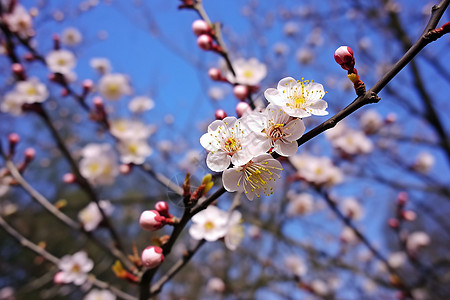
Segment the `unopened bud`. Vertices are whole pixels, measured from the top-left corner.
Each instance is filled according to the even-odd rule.
[[[33,160],[35,156],[35,149],[33,148],[27,148],[25,151],[25,163],[27,164]]]
[[[219,110],[216,110],[215,114],[215,118],[218,120],[222,120],[227,117],[227,116],[226,112],[222,109],[217,109]]]
[[[130,173],[131,171],[131,166],[128,164],[122,164],[119,166],[119,170],[122,175],[126,175]]]
[[[207,22],[203,20],[197,20],[192,23],[192,29],[195,35],[199,36],[203,34],[207,34],[210,33],[211,29]]]
[[[355,62],[352,49],[350,47],[346,46],[340,46],[335,52],[334,57],[336,62],[344,69],[349,71],[353,70]]]
[[[164,261],[164,257],[163,253],[162,248],[155,246],[149,246],[142,251],[141,258],[142,262],[144,266],[150,269],[154,268],[158,266]]]
[[[207,50],[211,50],[213,45],[213,42],[212,37],[206,34],[203,34],[199,36],[197,40],[197,43],[200,48],[206,51]]]
[[[60,271],[61,272],[57,272],[54,276],[53,281],[56,285],[57,284],[61,285],[66,283],[65,278],[65,277],[64,273]]]
[[[407,221],[413,221],[415,220],[417,216],[415,212],[413,211],[403,211],[402,214],[403,219],[405,219]]]
[[[216,81],[223,81],[224,79],[224,78],[221,73],[220,69],[216,68],[210,68],[208,72],[209,77],[213,80]]]
[[[67,173],[63,175],[63,182],[67,184],[71,184],[75,182],[76,180],[76,176],[72,173]]]
[[[69,94],[69,92],[67,88],[63,88],[61,91],[61,96],[64,97],[68,96]]]
[[[400,192],[397,197],[397,201],[398,205],[403,206],[405,205],[408,200],[408,194],[405,192]]]
[[[396,122],[397,118],[397,115],[394,113],[390,113],[386,116],[385,121],[386,124],[391,124]]]
[[[20,139],[19,135],[15,133],[11,133],[8,137],[9,143],[9,155],[13,155],[15,152],[16,145],[17,145],[20,140]]]
[[[394,228],[394,229],[398,227],[399,225],[399,221],[397,219],[393,218],[392,218],[388,220],[388,223],[389,227]]]
[[[19,63],[14,63],[11,65],[11,69],[14,74],[21,80],[26,80],[26,75],[23,66]]]
[[[52,38],[53,40],[53,46],[54,50],[59,50],[60,48],[60,38],[58,34],[53,34]]]
[[[29,62],[34,60],[35,58],[35,56],[31,53],[26,53],[24,57],[26,61],[30,61]]]
[[[83,86],[83,95],[86,96],[92,89],[93,85],[93,81],[89,79],[85,79],[87,80],[84,80],[82,84]]]
[[[245,102],[239,102],[236,106],[236,113],[239,118],[248,113],[251,112],[251,108],[249,104]]]
[[[164,222],[164,217],[160,216],[159,212],[155,210],[148,210],[141,213],[140,219],[139,222],[142,229],[149,231],[154,231],[159,229],[163,227],[164,225],[163,220]]]
[[[242,101],[244,101],[247,97],[249,93],[249,89],[247,86],[243,85],[237,85],[233,87],[233,92],[236,98]]]
[[[167,202],[163,201],[160,201],[156,203],[155,206],[156,211],[158,211],[160,215],[170,218],[171,216],[169,212],[169,206]]]
[[[104,108],[103,100],[102,98],[97,96],[98,97],[94,97],[93,100],[93,102],[95,106],[97,109],[102,108]]]

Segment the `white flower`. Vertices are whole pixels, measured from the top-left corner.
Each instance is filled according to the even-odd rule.
[[[389,255],[388,260],[389,265],[393,268],[398,268],[404,265],[407,259],[405,252],[399,252],[395,252]]]
[[[316,115],[322,116],[329,114],[326,110],[328,104],[323,100],[321,100],[325,94],[323,87],[321,84],[310,82],[306,80],[300,82],[291,77],[286,77],[279,81],[277,89],[271,88],[267,89],[264,94],[267,100],[272,103],[281,107],[289,116],[301,118]]]
[[[350,155],[365,154],[370,153],[373,149],[373,144],[371,140],[361,131],[350,129],[346,129],[343,134],[331,140],[332,144],[335,148],[343,153]]]
[[[26,37],[33,33],[32,26],[32,18],[25,8],[19,4],[15,4],[13,11],[9,14],[5,14],[4,17],[8,26],[10,31],[18,33],[22,37]]]
[[[257,138],[250,148],[250,152],[254,155],[265,153],[271,149],[279,154],[283,156],[289,156],[295,154],[298,148],[297,140],[303,135],[305,128],[303,121],[301,119],[293,118],[287,114],[278,106],[271,104],[269,104],[263,113],[256,112],[248,115],[245,119],[245,124],[256,134]]]
[[[422,231],[418,231],[412,233],[408,236],[406,244],[406,248],[411,252],[415,252],[420,249],[419,248],[427,246],[430,244],[430,238],[428,234]]]
[[[82,151],[83,158],[80,162],[80,171],[82,175],[94,185],[108,185],[112,184],[119,173],[119,168],[117,160],[117,156],[109,144],[88,144]]]
[[[296,255],[289,255],[284,258],[284,264],[288,270],[298,277],[305,275],[307,271],[307,267],[303,259],[300,257]]]
[[[109,60],[105,58],[92,58],[90,61],[90,66],[94,69],[100,74],[103,75],[109,73],[111,70],[111,65]]]
[[[67,28],[63,31],[61,40],[65,45],[70,46],[74,46],[79,44],[82,40],[82,36],[80,32],[77,28],[72,27],[68,27],[70,28]]]
[[[300,48],[296,53],[296,57],[300,64],[307,64],[311,63],[314,59],[314,53],[308,48]]]
[[[92,270],[94,265],[92,260],[88,259],[86,252],[80,251],[72,255],[66,255],[62,257],[58,264],[58,266],[62,273],[62,278],[63,282],[68,283],[73,283],[76,285],[81,285],[86,282],[88,277],[88,273]]]
[[[434,156],[431,154],[427,152],[422,152],[417,156],[413,165],[413,169],[421,173],[428,173],[433,166],[434,166],[435,160]]]
[[[303,178],[309,182],[321,186],[332,186],[341,183],[343,180],[343,175],[341,171],[338,167],[334,166],[331,160],[327,157],[316,157],[304,154],[289,157],[290,162],[292,163],[297,170],[299,176]]]
[[[116,297],[111,291],[107,290],[103,290],[93,289],[82,299],[85,300],[115,300],[116,298]]]
[[[45,59],[48,67],[51,72],[55,73],[59,73],[65,75],[71,73],[76,64],[76,60],[74,54],[67,50],[62,49],[58,50],[54,50],[47,54]]]
[[[218,101],[224,98],[226,93],[224,89],[220,87],[211,87],[208,91],[208,95],[212,100],[217,101]]]
[[[249,131],[248,129],[244,127],[240,120],[238,120],[234,117],[227,117],[222,120],[217,120],[211,123],[208,127],[208,132],[203,135],[200,139],[201,145],[208,151],[210,151],[207,156],[207,166],[212,170],[218,172],[225,170],[231,163],[236,166],[242,165],[248,162],[252,157],[246,146],[251,142],[251,138],[248,137]]]
[[[222,177],[223,184],[226,190],[230,192],[238,191],[239,192],[244,192],[246,196],[249,200],[253,200],[254,196],[260,197],[260,194],[263,193],[267,195],[273,194],[273,190],[275,186],[276,179],[280,178],[280,174],[283,169],[280,162],[272,158],[272,156],[268,154],[262,154],[255,157],[246,164],[242,166],[238,166],[225,170]]]
[[[372,109],[368,110],[361,116],[360,121],[360,125],[363,130],[368,134],[371,134],[376,132],[381,128],[383,124],[383,120],[379,113],[375,110]]]
[[[132,99],[129,103],[128,107],[131,112],[136,113],[141,113],[153,109],[155,105],[154,101],[150,98],[145,96],[137,96]]]
[[[92,202],[79,212],[78,217],[79,220],[82,224],[85,231],[91,231],[95,230],[103,219],[102,215],[96,203]],[[111,215],[113,208],[109,201],[102,200],[98,203],[106,215]]]
[[[228,216],[227,212],[222,210],[215,206],[210,205],[204,210],[198,213],[191,218],[193,223],[189,229],[189,233],[191,237],[197,240],[204,239],[208,241],[215,241],[225,236],[227,232]]]
[[[134,139],[123,139],[118,143],[117,147],[120,153],[120,159],[122,163],[127,164],[132,163],[138,165],[144,163],[145,159],[152,154],[153,150],[148,144],[145,139],[132,138]]]
[[[359,202],[354,198],[349,197],[344,199],[341,205],[342,211],[344,215],[351,219],[357,220],[361,219],[363,215],[363,211],[361,206]]]
[[[128,78],[123,74],[116,73],[114,74],[107,74],[102,77],[99,82],[99,91],[103,97],[109,100],[116,100],[120,99],[124,95],[131,94],[131,89]]]
[[[227,80],[232,83],[237,83],[242,85],[255,86],[259,84],[267,75],[267,69],[266,65],[260,62],[255,58],[251,58],[247,60],[241,58],[237,59],[233,62],[233,68],[237,76],[234,76],[228,68],[224,70],[224,74]]]
[[[153,126],[149,126],[138,120],[118,119],[119,120],[114,120],[110,122],[110,130],[112,135],[121,140],[134,139],[146,139],[152,135],[157,129]]]
[[[311,287],[315,294],[319,295],[320,296],[326,296],[330,293],[330,289],[328,285],[323,280],[319,279],[314,279],[311,283]]]
[[[226,287],[224,282],[223,281],[223,280],[217,277],[213,277],[208,280],[207,287],[209,291],[218,293],[222,293],[224,292]]]
[[[300,27],[298,23],[290,21],[285,24],[283,29],[284,33],[288,36],[293,36],[299,32],[300,31]]]
[[[359,242],[359,239],[355,232],[351,227],[345,226],[341,232],[340,237],[341,241],[348,244],[355,244]]]
[[[24,104],[23,99],[20,94],[16,91],[13,91],[6,93],[3,98],[0,105],[0,111],[4,113],[8,113],[12,115],[18,116],[22,114],[23,113],[22,106]]]
[[[309,213],[313,211],[314,205],[314,199],[312,195],[307,193],[296,194],[295,192],[291,191],[289,191],[287,195],[288,199],[290,200],[289,202],[289,206],[287,212],[289,216],[300,215],[304,215]]]
[[[44,101],[48,98],[49,94],[47,88],[44,84],[40,82],[38,78],[30,78],[26,80],[18,82],[15,87],[16,92],[18,93],[21,99],[21,102],[30,104],[35,103],[40,103]]]
[[[234,251],[239,245],[242,241],[245,235],[244,227],[241,223],[242,219],[242,214],[238,211],[235,210],[229,214],[228,213],[227,231],[224,237],[225,244],[228,249]]]

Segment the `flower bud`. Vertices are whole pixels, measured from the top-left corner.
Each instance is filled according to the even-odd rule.
[[[413,221],[415,220],[417,216],[415,212],[413,211],[403,211],[402,214],[403,219],[405,219],[407,221]]]
[[[227,115],[225,111],[221,109],[217,109],[219,110],[216,110],[215,114],[215,118],[218,120],[223,120],[226,116],[227,118]]]
[[[155,206],[156,211],[160,213],[159,214],[165,217],[170,217],[169,208],[169,206],[167,202],[163,201],[160,201],[156,203]]]
[[[63,182],[67,184],[71,184],[75,182],[76,180],[76,176],[72,173],[67,173],[63,175]]]
[[[85,96],[92,90],[93,86],[94,85],[92,80],[88,79],[85,79],[82,84],[83,88],[83,95]]]
[[[223,77],[220,70],[217,68],[210,68],[208,72],[209,77],[213,80],[215,81],[219,81],[223,80]]]
[[[197,20],[192,23],[192,29],[195,35],[199,36],[203,34],[207,34],[210,33],[211,29],[207,22],[203,20]]]
[[[14,74],[21,80],[26,80],[26,76],[25,71],[23,67],[20,63],[14,63],[11,65],[11,69]]]
[[[397,197],[397,201],[398,205],[403,206],[405,205],[408,200],[408,194],[405,192],[400,192]]]
[[[203,34],[199,36],[197,40],[197,43],[200,48],[206,51],[207,50],[211,50],[213,45],[213,42],[212,37],[206,34]]]
[[[249,90],[247,86],[243,85],[237,85],[233,87],[233,92],[236,98],[242,101],[244,101],[248,95],[249,94]]]
[[[243,116],[243,115],[248,113],[251,112],[251,108],[248,103],[244,102],[239,102],[236,107],[236,113],[239,118]]]
[[[119,170],[122,175],[128,175],[131,171],[131,166],[128,164],[122,164],[119,166]]]
[[[57,284],[61,285],[66,283],[65,278],[65,277],[64,273],[60,271],[61,272],[58,272],[54,275],[53,280],[55,284]]]
[[[389,227],[394,228],[394,229],[398,227],[399,225],[399,221],[397,219],[393,218],[392,218],[388,220],[388,223]]]
[[[162,252],[162,248],[155,246],[149,246],[142,251],[141,258],[143,265],[149,269],[154,268],[160,265],[164,260],[164,256]]]
[[[353,70],[355,62],[352,49],[350,47],[344,46],[340,46],[335,52],[334,56],[335,60],[343,69],[348,70]]]
[[[163,227],[164,225],[163,220],[164,222],[164,217],[160,216],[159,212],[156,210],[148,210],[141,213],[140,220],[139,220],[141,228],[148,231],[154,231],[159,229]]]
[[[25,155],[25,163],[27,164],[29,163],[34,159],[36,152],[34,148],[27,148],[24,153]]]

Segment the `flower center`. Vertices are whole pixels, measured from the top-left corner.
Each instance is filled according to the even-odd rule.
[[[285,133],[283,131],[284,125],[286,124],[273,124],[269,129],[267,132],[267,136],[273,140],[271,141],[276,141],[283,138],[285,135]]]
[[[224,144],[224,151],[231,155],[238,151],[242,149],[242,147],[239,141],[234,138],[229,138]]]
[[[307,101],[305,97],[309,96],[309,91],[305,90],[305,84],[309,84],[309,80],[304,80],[302,77],[302,81],[297,81],[300,85],[300,87],[298,86],[287,88],[283,90],[283,94],[285,94],[287,99],[290,100],[286,104],[286,106],[291,108],[298,109],[302,109],[307,105],[305,105]],[[291,80],[290,84],[292,84],[294,80]],[[286,82],[286,86],[288,85]],[[300,89],[301,86],[301,91]]]
[[[37,95],[37,91],[35,87],[31,86],[26,90],[26,93],[31,96],[36,95]]]
[[[76,273],[80,273],[81,271],[81,266],[78,264],[74,264],[71,269],[71,272]]]
[[[268,196],[273,193],[273,188],[268,184],[272,181],[275,181],[274,174],[271,170],[280,170],[276,167],[270,166],[269,167],[267,162],[257,163],[251,161],[243,166],[241,170],[244,174],[239,179],[237,186],[240,186],[242,179],[243,181],[244,192],[248,193],[249,191],[257,193],[256,194],[258,198],[260,195],[260,190],[263,189],[263,192]],[[281,177],[277,174],[278,178]]]
[[[252,78],[253,76],[253,72],[250,70],[245,70],[242,75],[244,76],[242,77],[248,78]]]
[[[108,87],[108,92],[112,94],[117,94],[119,91],[119,85],[117,84],[111,83],[113,84],[109,84]]]
[[[212,230],[215,226],[213,222],[212,221],[208,221],[204,224],[204,228],[209,231],[210,230]]]
[[[66,60],[62,58],[59,58],[57,61],[57,65],[61,66],[65,66],[66,64]]]

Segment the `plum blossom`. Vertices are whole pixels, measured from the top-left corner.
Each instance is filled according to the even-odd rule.
[[[189,233],[191,237],[197,240],[204,239],[208,241],[215,241],[225,236],[227,232],[228,217],[228,213],[222,210],[215,206],[210,205],[204,210],[198,213],[191,218],[193,223],[189,229]]]
[[[82,299],[85,300],[116,300],[116,297],[111,291],[107,290],[103,290],[93,289]]]
[[[408,236],[406,244],[406,248],[411,252],[416,252],[422,247],[428,246],[430,243],[430,238],[428,234],[422,231],[418,231],[412,233]]]
[[[341,170],[333,164],[329,157],[317,157],[305,154],[300,155],[295,155],[288,158],[292,164],[297,170],[297,174],[302,178],[313,184],[320,186],[332,186],[341,183],[343,180],[343,174]]]
[[[272,158],[272,156],[268,154],[262,154],[255,157],[244,165],[231,168],[224,171],[222,178],[223,184],[226,190],[230,192],[238,191],[239,192],[244,192],[246,196],[249,200],[253,200],[254,196],[260,197],[260,194],[263,193],[267,195],[273,194],[273,190],[275,186],[276,179],[280,178],[280,174],[283,168],[280,162]]]
[[[389,265],[394,268],[399,268],[405,264],[407,260],[407,255],[402,251],[398,251],[400,252],[395,252],[389,255],[388,260]]]
[[[132,99],[129,103],[128,107],[131,112],[136,113],[142,113],[149,110],[153,109],[155,105],[154,101],[150,98],[145,96],[137,96]]]
[[[334,148],[335,148],[342,153],[348,155],[366,154],[371,152],[373,149],[373,144],[371,140],[367,137],[365,133],[361,131],[348,128],[342,123],[339,127],[337,126],[329,130],[329,132],[326,136],[331,142]]]
[[[217,293],[222,293],[224,292],[226,288],[225,284],[223,280],[217,277],[213,277],[208,280],[207,287],[209,291]]]
[[[61,271],[61,278],[64,283],[72,283],[76,285],[81,285],[86,282],[88,277],[88,273],[92,270],[94,265],[92,260],[88,258],[87,254],[83,251],[80,251],[72,255],[66,255],[62,257],[58,264],[58,266]]]
[[[308,80],[298,81],[291,77],[286,77],[279,81],[277,88],[268,88],[264,94],[266,98],[269,102],[279,106],[290,116],[299,118],[308,117],[312,115],[317,115],[321,116],[329,114],[326,110],[328,106],[326,102],[322,99],[325,94],[322,84],[310,82]]]
[[[109,73],[111,70],[111,65],[109,60],[105,58],[92,58],[90,61],[90,66],[100,74],[103,75]]]
[[[84,147],[82,151],[82,158],[80,162],[80,171],[82,175],[94,185],[108,185],[112,184],[119,173],[119,168],[117,160],[117,155],[109,144],[95,144],[91,143]]]
[[[28,36],[33,33],[32,25],[32,17],[25,8],[20,4],[15,4],[14,8],[12,12],[4,15],[5,21],[8,26],[10,31],[17,33],[24,38]]]
[[[357,220],[361,219],[363,215],[363,211],[361,205],[355,198],[349,197],[343,200],[341,205],[342,211],[346,216],[352,219]]]
[[[82,40],[82,35],[78,29],[73,27],[68,27],[63,31],[61,40],[65,45],[70,46],[74,46],[79,44]]]
[[[218,172],[225,170],[231,163],[236,166],[240,166],[248,162],[252,158],[252,154],[248,150],[247,145],[251,142],[251,138],[248,136],[250,132],[241,122],[234,117],[227,117],[222,120],[213,121],[208,127],[208,132],[203,135],[200,139],[201,145],[209,152],[207,156],[207,166],[212,170]]]
[[[49,93],[45,84],[41,83],[38,78],[29,78],[28,80],[22,81],[17,82],[15,89],[18,95],[17,96],[21,98],[20,102],[29,104],[36,103],[40,103],[44,101],[49,97]]]
[[[58,50],[53,50],[47,54],[45,59],[48,67],[51,72],[55,73],[59,73],[65,75],[69,75],[72,71],[76,64],[76,58],[72,52],[64,49],[60,49]]]
[[[418,154],[412,167],[416,171],[422,173],[428,173],[434,165],[435,161],[435,159],[433,155],[428,152],[422,152]]]
[[[21,115],[23,113],[22,106],[24,103],[20,94],[16,91],[11,91],[7,93],[6,93],[1,101],[0,106],[0,111],[4,113],[8,113],[12,115],[17,116]]]
[[[285,265],[287,269],[295,275],[300,277],[306,274],[307,270],[307,268],[306,264],[301,257],[300,257],[296,255],[290,255],[285,257],[284,261],[284,265]]]
[[[374,109],[370,109],[365,112],[362,115],[359,122],[361,127],[364,131],[365,133],[370,134],[377,132],[382,126],[384,122],[382,118],[379,113],[375,110]]]
[[[130,163],[138,165],[144,163],[145,159],[152,154],[153,150],[148,144],[145,139],[131,138],[133,139],[122,139],[117,146],[117,148],[120,153],[120,159],[122,163],[126,164],[130,164]]]
[[[97,203],[91,202],[83,209],[79,212],[78,217],[79,221],[81,222],[83,227],[85,231],[92,231],[96,229],[103,219],[102,215],[99,209]],[[106,215],[112,215],[113,207],[110,202],[105,200],[102,200],[98,203]]]
[[[224,237],[225,244],[228,249],[234,251],[239,245],[243,239],[245,235],[244,228],[242,224],[241,225],[242,218],[242,214],[238,211],[234,211],[230,213],[232,214],[228,214],[227,231]]]
[[[99,91],[101,95],[105,98],[109,100],[116,100],[120,99],[124,95],[131,94],[131,89],[128,78],[123,74],[115,73],[113,74],[107,74],[102,77],[99,82]]]
[[[111,134],[117,138],[121,140],[132,139],[146,139],[152,135],[156,130],[155,126],[148,125],[138,120],[119,119],[111,121],[110,126]]]
[[[312,195],[307,193],[302,193],[298,194],[293,191],[289,191],[287,195],[287,196],[290,201],[289,202],[289,206],[287,212],[288,216],[300,215],[304,215],[309,213],[313,211],[314,207],[314,199]]]
[[[232,83],[237,83],[242,85],[255,86],[259,84],[267,75],[267,69],[266,65],[260,62],[255,58],[251,58],[247,60],[240,58],[233,61],[233,68],[235,72],[236,76],[235,77],[227,67],[224,71],[224,75],[227,80]]]
[[[252,146],[249,150],[255,155],[264,153],[270,150],[278,153],[283,156],[289,156],[296,153],[298,146],[296,140],[302,136],[305,130],[304,122],[300,119],[291,117],[277,105],[269,104],[263,113],[257,112],[247,115],[245,122],[248,127],[255,133],[257,138]]]

